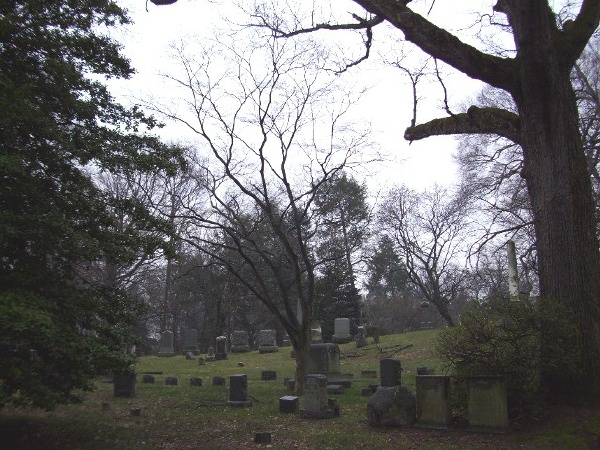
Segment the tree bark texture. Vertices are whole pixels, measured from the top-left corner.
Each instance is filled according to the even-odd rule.
[[[394,0],[354,0],[368,11],[383,18],[403,32],[406,38],[427,53],[443,61],[469,76],[510,92],[518,108],[518,118],[508,112],[490,111],[483,116],[477,110],[410,127],[404,135],[409,140],[450,133],[494,133],[511,139],[522,146],[524,171],[533,210],[539,265],[540,292],[543,299],[560,301],[567,309],[577,331],[569,335],[566,351],[572,350],[574,367],[567,370],[555,369],[543,372],[543,383],[548,400],[558,403],[598,402],[600,398],[600,255],[597,236],[592,189],[578,126],[578,113],[573,89],[569,77],[571,69],[599,22],[600,0],[584,0],[574,22],[560,30],[547,0],[499,0],[494,9],[505,14],[512,29],[516,48],[516,58],[504,58],[488,55],[465,44],[449,33],[440,29],[409,9],[405,3]],[[553,345],[552,336],[546,333],[543,337],[542,357],[548,356]]]

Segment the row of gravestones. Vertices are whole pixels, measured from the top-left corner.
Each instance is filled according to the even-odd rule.
[[[349,343],[354,338],[350,333],[350,320],[347,318],[336,318],[334,324],[334,328],[333,343]],[[270,329],[266,330],[260,330],[258,337],[259,347],[258,346],[259,353],[269,353],[278,351],[278,348],[275,330]],[[249,343],[249,334],[245,331],[234,331],[232,336],[231,353],[241,353],[248,352],[252,349]],[[167,357],[176,355],[174,348],[174,336],[172,331],[166,330],[161,335],[159,347],[158,356]],[[196,329],[188,329],[185,334],[185,343],[183,349],[184,354],[189,352],[195,355],[199,353],[198,342],[198,333]],[[227,353],[225,336],[220,336],[216,338],[215,354],[217,359],[226,359],[219,356],[221,356]],[[356,342],[356,347],[363,347],[367,345],[366,330],[365,326],[359,326],[357,331]],[[283,346],[290,346],[289,339],[283,339]],[[313,341],[320,341],[320,333],[318,335]]]
[[[387,358],[380,361],[380,383],[370,383],[368,388],[363,389],[363,395],[370,395],[367,405],[369,423],[374,426],[389,425],[410,425],[439,428],[446,428],[450,425],[449,377],[445,376],[426,375],[426,368],[422,367],[417,368],[416,387],[416,397],[405,387],[401,385],[401,365],[399,359]],[[340,368],[340,353],[338,343],[316,343],[310,345],[308,367],[310,375],[306,378],[303,399],[303,409],[298,409],[298,397],[287,396],[280,398],[280,409],[284,412],[298,411],[302,417],[313,418],[325,418],[339,416],[339,407],[336,401],[326,396],[331,393],[343,393],[343,388],[351,386],[352,374],[342,374]],[[483,376],[469,378],[469,424],[472,429],[484,431],[502,431],[508,429],[508,415],[506,401],[506,389],[501,377]],[[230,378],[231,390],[230,404],[234,406],[250,406],[247,396],[247,375],[236,375]],[[276,373],[272,371],[263,371],[263,379],[276,379]],[[287,377],[284,381],[290,390],[294,389],[295,381]],[[363,371],[362,377],[376,377],[376,371]],[[117,387],[115,383],[115,395],[117,395]],[[212,384],[217,384],[214,378]]]
[[[276,331],[269,328],[269,330],[260,330],[258,338],[259,344],[258,349],[260,353],[266,353],[277,352],[279,348],[277,344]],[[252,349],[249,343],[249,334],[245,331],[234,331],[232,337],[231,353],[241,353],[248,352]],[[168,357],[176,355],[173,343],[173,334],[170,330],[166,330],[161,335],[159,347],[158,356]],[[197,341],[197,330],[191,329],[186,331],[185,343],[183,350],[184,354],[191,353],[195,355],[199,353]],[[216,359],[226,359],[227,349],[227,338],[224,336],[218,336],[215,340],[214,355]],[[289,339],[283,339],[283,346],[290,346]]]

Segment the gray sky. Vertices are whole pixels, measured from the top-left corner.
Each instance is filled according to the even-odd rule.
[[[409,144],[402,137],[405,128],[409,125],[412,112],[411,86],[407,77],[398,69],[385,68],[375,56],[345,76],[352,77],[370,88],[361,101],[356,113],[358,120],[370,121],[373,131],[373,138],[390,160],[384,164],[372,167],[371,171],[374,175],[368,181],[372,189],[384,188],[394,184],[405,184],[417,190],[436,184],[450,185],[456,178],[456,169],[451,157],[458,142],[453,137],[436,137]],[[196,40],[203,37],[210,38],[214,25],[225,26],[220,14],[226,11],[231,14],[234,10],[228,1],[216,2],[193,0],[180,0],[173,5],[160,7],[142,0],[121,0],[120,4],[129,10],[134,22],[118,39],[124,43],[124,52],[131,60],[137,72],[133,79],[126,82],[114,84],[114,91],[122,102],[144,99],[157,95],[168,98],[172,88],[160,74],[172,72],[173,64],[169,57],[169,44]],[[444,116],[440,97],[441,87],[437,84],[422,88],[418,121]],[[464,101],[465,97],[474,94],[479,85],[463,76],[455,74],[446,79],[452,102],[456,104]],[[445,10],[436,6],[430,18],[435,21],[447,20],[456,28],[462,26],[460,20],[472,22],[473,17],[463,11],[457,11],[457,2],[450,2],[452,9]],[[180,127],[168,124],[160,134],[167,139],[194,139]],[[333,0],[334,6],[344,13],[355,5],[347,0]],[[318,39],[343,39],[339,33],[319,34]],[[465,8],[482,2],[470,1],[459,2]],[[375,50],[385,51],[385,46],[377,42]],[[417,1],[427,8],[430,2]],[[381,33],[376,29],[376,39]]]

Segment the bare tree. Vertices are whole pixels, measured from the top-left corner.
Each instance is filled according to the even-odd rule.
[[[453,197],[443,188],[437,186],[432,190],[419,194],[405,187],[392,189],[387,195],[379,210],[380,227],[393,238],[399,255],[403,258],[409,278],[423,298],[432,303],[448,325],[454,325],[454,320],[450,313],[450,306],[463,294],[463,283],[466,273],[458,264],[464,242],[467,208],[462,197]]]
[[[271,39],[260,45],[251,45],[244,48],[215,43],[199,62],[189,57],[186,49],[180,49],[179,58],[183,65],[184,75],[169,77],[187,92],[189,114],[160,107],[163,114],[188,126],[199,138],[208,154],[194,169],[196,183],[202,186],[209,198],[205,208],[189,207],[179,215],[195,225],[184,241],[206,254],[210,263],[224,267],[264,304],[286,330],[297,353],[297,377],[300,391],[306,370],[315,292],[315,269],[320,265],[315,255],[315,236],[322,225],[315,206],[316,195],[325,183],[352,165],[352,161],[367,143],[366,133],[347,123],[344,117],[356,96],[346,95],[344,101],[332,102],[333,96],[343,95],[336,85],[335,77],[318,70],[325,56],[317,47]]]

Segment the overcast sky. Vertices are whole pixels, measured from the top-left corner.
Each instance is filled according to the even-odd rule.
[[[386,68],[374,57],[344,76],[350,76],[361,80],[370,88],[361,101],[358,110],[359,120],[369,121],[373,130],[373,138],[390,158],[385,164],[373,168],[369,183],[372,188],[388,187],[393,184],[404,184],[416,189],[422,189],[437,183],[449,186],[456,178],[456,169],[452,159],[457,143],[453,137],[440,137],[414,142],[410,145],[402,138],[405,128],[409,125],[412,112],[412,93],[408,78],[398,69]],[[169,57],[169,44],[209,38],[215,25],[224,26],[221,15],[225,11],[231,16],[236,10],[230,6],[232,1],[210,2],[206,0],[180,0],[171,6],[157,6],[143,0],[120,0],[120,4],[127,8],[134,22],[124,33],[118,33],[118,38],[124,45],[124,52],[130,58],[137,73],[130,81],[114,84],[114,91],[122,102],[143,100],[159,93],[163,98],[169,96],[171,87],[160,74],[172,72],[173,64]],[[439,95],[441,89],[439,85],[431,85],[421,91],[423,108],[419,112],[419,121],[444,115]],[[474,94],[480,85],[461,75],[454,74],[447,79],[451,99],[455,104]],[[450,2],[453,9],[446,12],[439,7],[432,12],[432,20],[450,20],[455,29],[461,26],[457,19],[473,21],[473,17],[456,10],[458,4],[481,4],[481,2]],[[160,134],[168,140],[184,140],[194,139],[192,135],[172,124],[168,124]],[[348,0],[334,0],[343,14],[355,5]],[[324,39],[338,38],[338,32],[318,35]],[[375,50],[385,51],[386,46],[376,45]],[[416,0],[424,6],[430,3]],[[238,22],[244,22],[241,15]],[[456,12],[463,15],[453,16]]]

